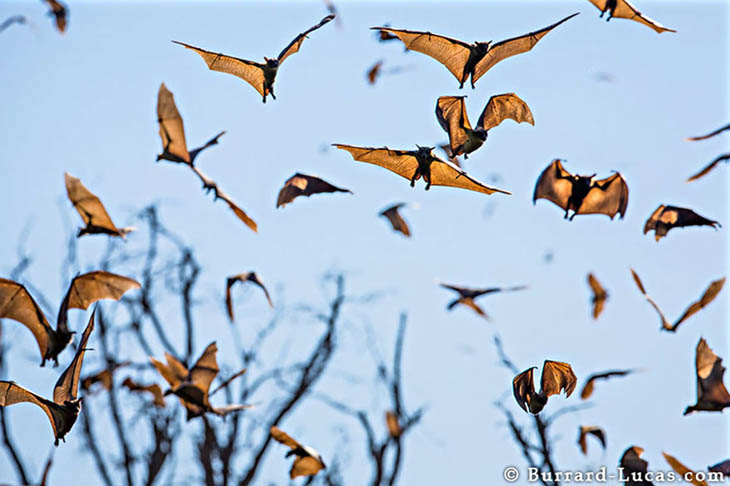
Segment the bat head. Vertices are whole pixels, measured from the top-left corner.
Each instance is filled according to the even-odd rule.
[[[477,41],[474,44],[474,45],[478,54],[486,54],[486,53],[489,49],[492,41],[483,42]]]
[[[482,127],[477,127],[473,132],[476,137],[483,142],[486,141],[488,135],[488,131]]]
[[[264,59],[268,67],[274,68],[278,67],[279,63],[279,60],[276,58],[271,59],[266,57],[264,57]]]
[[[424,147],[417,145],[416,144],[418,156],[419,155],[425,157],[430,157],[433,149],[435,148],[433,147]]]

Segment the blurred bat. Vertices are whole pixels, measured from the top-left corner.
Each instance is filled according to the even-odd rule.
[[[366,72],[366,78],[370,85],[374,85],[379,78],[383,75],[394,75],[404,72],[409,69],[404,66],[395,66],[387,68],[383,68],[384,61],[379,60],[369,68]]]
[[[587,436],[590,435],[594,436],[600,443],[605,452],[606,445],[605,431],[599,427],[593,426],[579,426],[579,432],[578,443],[583,454],[587,456]]]
[[[729,459],[709,467],[708,470],[710,472],[721,473],[725,477],[730,476],[730,459]]]
[[[87,234],[104,234],[110,236],[116,236],[125,239],[127,234],[135,230],[135,228],[131,227],[120,228],[116,227],[99,198],[87,189],[78,178],[73,177],[69,173],[65,173],[65,183],[68,197],[71,202],[83,220],[85,227],[78,229],[77,238]]]
[[[11,381],[0,381],[0,406],[7,406],[24,402],[32,403],[40,407],[48,417],[54,433],[56,446],[63,440],[74,424],[80,412],[83,397],[79,398],[78,393],[79,378],[88,340],[94,326],[95,311],[94,310],[83,334],[75,355],[69,366],[61,375],[56,383],[53,393],[53,401],[48,400],[27,390]]]
[[[490,288],[476,289],[451,285],[443,283],[439,283],[440,286],[458,293],[459,297],[448,304],[446,309],[451,310],[458,305],[463,305],[468,307],[485,319],[489,320],[487,314],[475,303],[475,299],[481,296],[506,291],[517,291],[526,289],[526,286],[520,286],[501,288]]]
[[[581,391],[581,395],[580,396],[582,400],[586,400],[592,395],[594,388],[595,382],[599,380],[605,380],[614,377],[626,376],[636,371],[636,370],[629,369],[627,370],[613,370],[594,374],[589,376],[584,385]]]
[[[697,136],[693,137],[689,137],[684,140],[688,141],[699,141],[708,139],[717,135],[727,130],[730,130],[730,124],[724,126],[705,135]]]
[[[612,219],[619,213],[622,220],[628,204],[629,190],[624,178],[617,172],[607,178],[598,180],[595,179],[596,174],[589,176],[574,175],[564,169],[561,163],[561,159],[554,159],[551,163],[541,174],[536,184],[533,196],[533,205],[539,199],[547,199],[565,210],[564,218],[571,220],[578,214],[606,214]],[[568,213],[572,210],[573,214],[568,219]]]
[[[458,40],[426,32],[394,29],[386,27],[374,27],[370,29],[384,33],[398,37],[404,44],[407,50],[413,50],[430,56],[446,67],[459,81],[460,90],[471,75],[471,85],[473,89],[475,82],[497,63],[509,57],[530,51],[537,43],[554,28],[578,14],[575,13],[554,24],[537,31],[495,43],[490,42],[478,42],[471,44]]]
[[[375,35],[376,39],[380,42],[386,42],[399,39],[399,37],[390,33],[386,30],[376,30]],[[387,28],[391,24],[387,23],[383,26]]]
[[[290,471],[290,478],[293,479],[299,476],[313,476],[326,467],[320,455],[317,451],[310,447],[302,445],[280,429],[273,425],[270,429],[270,434],[273,439],[291,449],[285,456],[288,457],[293,455],[296,456]]]
[[[58,355],[70,343],[73,333],[69,329],[67,323],[68,310],[76,308],[85,310],[93,303],[103,299],[119,300],[126,291],[140,287],[139,283],[129,278],[103,271],[98,271],[76,276],[72,281],[59,309],[55,331],[51,326],[41,310],[24,285],[14,281],[0,278],[0,318],[12,319],[26,326],[33,334],[37,342],[42,359],[41,366],[48,360],[54,360],[54,366],[58,365]]]
[[[676,332],[678,326],[712,302],[723,288],[725,282],[725,278],[719,279],[711,282],[701,297],[690,305],[678,319],[674,324],[670,324],[666,319],[663,313],[653,299],[647,293],[643,284],[638,275],[632,268],[631,270],[632,276],[637,286],[646,299],[652,306],[660,317],[661,325],[661,329],[670,332]]]
[[[320,28],[335,18],[335,14],[330,14],[322,19],[319,23],[295,37],[280,53],[277,58],[271,59],[264,57],[265,63],[259,63],[228,56],[221,53],[216,53],[177,41],[171,41],[194,51],[201,56],[211,70],[231,74],[244,80],[257,90],[265,103],[268,95],[275,99],[274,90],[274,84],[278,69],[287,57],[298,52],[303,41],[307,38],[308,34]]]
[[[9,17],[0,24],[0,33],[12,25],[16,23],[19,25],[23,25],[27,23],[27,18],[22,15],[16,15]]]
[[[655,240],[658,241],[668,233],[672,229],[676,227],[697,226],[709,226],[716,229],[722,225],[719,222],[708,219],[696,213],[692,210],[685,208],[664,205],[662,204],[650,215],[645,224],[643,233],[645,234],[653,230],[655,233]]]
[[[723,408],[730,407],[730,395],[723,382],[723,376],[726,368],[722,364],[722,358],[718,357],[710,348],[704,338],[700,338],[696,350],[696,363],[695,363],[697,379],[697,403],[687,407],[684,412],[684,415],[700,411],[713,411],[722,412]]]
[[[401,436],[403,431],[401,427],[397,416],[395,412],[388,410],[385,415],[386,424],[390,437],[398,439]]]
[[[401,215],[399,209],[407,205],[404,203],[399,203],[389,207],[381,212],[379,215],[386,218],[390,223],[394,231],[402,233],[406,238],[411,236],[409,225]]]
[[[707,482],[696,477],[697,473],[688,468],[682,463],[674,457],[662,451],[662,454],[667,462],[677,474],[679,474],[684,481],[696,486],[708,486]],[[704,472],[700,474],[704,476]]]
[[[300,173],[296,173],[286,181],[279,193],[277,201],[277,208],[285,206],[296,198],[302,196],[310,196],[314,194],[340,192],[353,193],[349,189],[345,189],[337,187],[317,177]]]
[[[64,33],[66,29],[67,23],[68,14],[68,10],[66,6],[57,0],[42,0],[47,4],[50,9],[47,15],[54,17],[55,22],[56,26],[60,33]]]
[[[625,451],[620,460],[619,467],[623,469],[623,477],[628,479],[623,483],[627,486],[651,486],[654,484],[651,481],[644,479],[648,471],[648,463],[640,457],[644,452],[643,448],[636,446],[631,446]]]
[[[122,386],[126,387],[130,392],[137,393],[147,393],[153,395],[153,404],[159,408],[164,408],[166,404],[163,393],[159,385],[155,384],[143,385],[137,383],[128,377],[123,381]]]
[[[608,293],[592,273],[588,273],[587,280],[593,295],[591,301],[593,306],[592,313],[594,320],[598,318],[603,311],[605,303],[608,298]]]
[[[533,372],[538,367],[532,367],[517,375],[513,380],[513,392],[518,405],[526,412],[537,414],[541,412],[547,403],[549,397],[565,391],[566,398],[570,396],[576,387],[577,379],[570,365],[567,363],[545,360],[541,380],[541,390],[539,394],[535,392]]]
[[[726,153],[721,155],[716,158],[709,164],[701,170],[687,179],[687,183],[698,179],[702,177],[714,169],[718,164],[722,162],[726,162],[730,161],[730,153]]]
[[[460,168],[433,155],[433,147],[418,147],[416,151],[392,150],[386,147],[381,148],[361,147],[339,144],[332,144],[336,147],[350,153],[354,160],[380,166],[410,180],[411,187],[415,187],[415,181],[422,177],[426,183],[426,190],[430,189],[431,185],[454,187],[489,194],[496,192],[512,194],[506,191],[488,186],[470,176]]]
[[[465,96],[443,96],[438,98],[436,106],[436,115],[440,125],[449,135],[450,145],[450,157],[456,157],[462,154],[466,160],[469,154],[481,147],[486,140],[490,129],[499,125],[506,119],[511,119],[519,123],[525,122],[534,126],[533,116],[527,104],[514,93],[507,93],[492,96],[483,110],[479,118],[475,130],[471,127],[465,105]]]
[[[609,21],[613,18],[622,18],[632,20],[650,27],[658,33],[667,32],[676,32],[676,30],[665,27],[657,22],[645,16],[640,12],[630,3],[626,0],[588,0],[601,11],[600,19],[604,14],[608,12],[607,21]]]
[[[108,363],[106,368],[100,371],[88,375],[81,379],[81,391],[88,392],[93,385],[99,384],[107,391],[111,391],[113,384],[113,373],[122,368],[130,365],[131,361],[117,362],[112,361]]]
[[[234,316],[232,294],[231,288],[237,283],[241,283],[250,282],[262,289],[267,300],[272,309],[274,306],[267,289],[261,281],[255,272],[247,272],[232,276],[227,278],[226,285],[226,305],[229,318],[232,324],[234,321]]]

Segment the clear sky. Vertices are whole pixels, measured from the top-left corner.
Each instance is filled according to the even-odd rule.
[[[605,369],[640,367],[645,372],[598,385],[590,408],[560,420],[554,429],[559,439],[555,460],[561,468],[615,465],[626,446],[641,445],[652,467],[666,469],[661,450],[698,469],[728,458],[726,415],[702,413],[683,418],[681,411],[695,400],[694,349],[701,335],[722,358],[730,359],[727,337],[728,289],[675,334],[660,333],[658,318],[631,281],[629,266],[636,268],[649,292],[672,320],[715,279],[727,274],[727,228],[675,230],[659,243],[641,231],[646,218],[661,203],[685,206],[729,226],[726,166],[694,183],[683,182],[728,146],[727,135],[694,144],[682,140],[728,123],[728,10],[724,2],[638,2],[641,11],[679,32],[659,34],[637,23],[616,19],[607,24],[587,0],[555,2],[338,2],[342,27],[331,24],[312,34],[299,53],[283,63],[276,85],[277,100],[264,103],[251,87],[233,76],[208,71],[199,56],[169,42],[173,39],[255,61],[276,55],[291,38],[326,15],[322,2],[70,4],[68,32],[59,36],[40,2],[1,3],[0,18],[21,13],[32,19],[31,27],[13,26],[0,35],[2,113],[0,131],[0,275],[6,276],[17,260],[17,243],[27,228],[26,252],[35,259],[28,278],[56,304],[68,282],[59,272],[68,235],[81,223],[65,196],[63,173],[68,170],[101,198],[118,225],[137,224],[136,211],[157,200],[165,223],[194,247],[203,265],[199,312],[210,315],[197,343],[218,338],[221,362],[233,351],[220,301],[225,276],[254,268],[274,290],[274,299],[325,305],[319,279],[326,270],[345,270],[352,293],[384,292],[375,305],[351,307],[334,370],[363,377],[357,385],[333,377],[321,383],[320,391],[378,414],[387,403],[372,397],[372,363],[362,352],[365,322],[374,327],[380,347],[389,355],[400,311],[409,315],[404,364],[407,405],[428,407],[423,424],[409,437],[401,485],[500,484],[504,466],[524,463],[494,402],[500,399],[526,424],[528,419],[511,397],[512,374],[499,365],[491,338],[499,332],[512,359],[523,369],[550,359],[571,362],[581,384],[588,374]],[[541,28],[575,12],[582,13],[547,35],[532,52],[501,62],[464,94],[473,123],[491,95],[514,91],[531,107],[536,126],[507,121],[491,131],[488,141],[464,166],[474,176],[514,194],[489,196],[436,186],[428,192],[381,168],[354,162],[349,154],[325,146],[336,143],[409,149],[447,140],[433,113],[438,96],[462,94],[448,70],[420,53],[404,53],[401,43],[379,44],[367,28],[388,23],[393,27],[429,31],[469,41],[500,40]],[[625,220],[585,215],[566,223],[559,208],[543,200],[532,206],[532,191],[539,173],[557,156],[569,171],[605,177],[617,169],[627,180],[631,196]],[[160,149],[155,112],[157,89],[163,81],[174,94],[192,148],[225,129],[221,143],[195,161],[259,223],[259,234],[252,233],[221,204],[204,195],[192,173],[154,160]],[[338,426],[345,424],[354,438],[344,476],[349,484],[361,484],[369,475],[358,425],[321,404],[313,404],[299,410],[285,425],[330,457],[335,454]],[[27,330],[7,320],[3,328],[13,340],[9,378],[39,393],[50,394],[58,370],[38,368],[36,346]],[[493,322],[486,323],[467,309],[445,310],[452,295],[434,284],[434,279],[477,287],[527,284],[529,291],[487,297],[482,301]],[[316,175],[355,192],[299,199],[282,210],[274,207],[279,188],[295,171]],[[51,432],[40,410],[17,406],[7,414],[24,453],[52,448]],[[393,233],[377,212],[400,200],[419,205],[402,213],[412,226],[412,240]],[[608,430],[607,453],[593,446],[585,459],[574,443],[580,425],[597,424]],[[586,273],[593,271],[611,294],[603,316],[591,321]],[[56,452],[56,458],[88,466],[80,429],[72,432]],[[240,313],[248,326],[261,325],[270,315],[263,300],[249,292]],[[409,70],[367,86],[363,73],[378,59]],[[54,469],[51,484],[98,484],[68,465]],[[80,240],[85,270],[97,261],[107,242],[102,236]],[[267,458],[267,478],[283,479],[277,450]],[[16,480],[4,452],[0,456],[0,483]],[[547,411],[580,401],[578,395],[551,399]],[[132,234],[127,244],[144,246],[144,236]],[[71,324],[77,329],[85,318],[77,312]]]

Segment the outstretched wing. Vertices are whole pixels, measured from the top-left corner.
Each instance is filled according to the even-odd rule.
[[[620,173],[616,172],[611,176],[605,179],[594,181],[588,193],[583,200],[576,214],[607,214],[612,220],[618,213],[623,218],[627,207],[629,196],[629,190],[627,185]]]
[[[94,310],[80,340],[74,357],[70,364],[59,378],[54,388],[53,397],[53,401],[59,405],[63,405],[68,401],[76,400],[78,396],[78,391],[79,379],[81,371],[89,337],[94,328],[95,310]]]
[[[555,394],[559,394],[564,390],[567,398],[571,395],[575,388],[577,383],[577,379],[571,367],[568,363],[545,360],[541,380],[541,394],[547,397]]]
[[[730,153],[726,153],[728,154],[723,154],[714,159],[713,161],[700,171],[687,179],[687,182],[693,181],[698,179],[702,177],[714,169],[719,163],[724,162],[730,160]]]
[[[335,18],[334,13],[323,18],[319,23],[302,33],[298,35],[282,50],[277,59],[280,65],[287,57],[298,52],[302,43],[306,39],[308,34],[320,28]]]
[[[663,313],[653,299],[649,296],[645,290],[644,286],[637,273],[632,269],[630,269],[633,278],[637,286],[646,299],[656,311],[660,318],[661,324],[663,329],[669,329],[670,326]]]
[[[199,153],[208,148],[219,143],[218,141],[220,137],[224,135],[227,132],[222,131],[203,145],[194,149],[189,152],[191,165],[195,159],[199,154]]]
[[[157,109],[159,132],[163,147],[163,153],[161,157],[166,156],[189,164],[191,160],[187,147],[185,136],[183,121],[179,113],[175,103],[173,94],[166,87],[163,82],[159,87]]]
[[[535,393],[534,384],[534,370],[537,367],[533,367],[517,375],[513,380],[513,394],[519,406],[526,412],[528,412],[527,396]]]
[[[296,173],[286,181],[279,193],[277,201],[277,208],[282,207],[291,202],[297,197],[302,196],[309,196],[320,193],[345,192],[352,193],[352,191],[335,186],[317,177],[300,173]]]
[[[724,126],[705,135],[685,138],[688,141],[698,141],[707,139],[715,136],[727,130],[730,130],[730,124]]]
[[[572,192],[572,174],[565,170],[562,165],[560,159],[554,159],[550,165],[542,172],[535,186],[533,197],[533,204],[540,198],[549,200],[565,210],[568,206],[568,201]]]
[[[587,442],[586,440],[588,435],[592,435],[598,439],[602,446],[605,451],[606,445],[605,432],[601,428],[594,426],[579,426],[579,437],[578,442],[580,446],[582,452],[585,456],[587,453]]]
[[[617,5],[612,15],[614,17],[627,19],[635,21],[650,27],[658,33],[667,32],[675,32],[677,31],[664,26],[650,18],[645,16],[639,11],[629,2],[626,0],[617,0]]]
[[[589,376],[581,391],[581,399],[584,400],[588,399],[592,394],[594,389],[595,381],[604,379],[603,380],[614,377],[623,376],[627,375],[633,372],[635,370],[612,370],[605,372],[597,373]]]
[[[250,229],[256,232],[257,230],[257,223],[247,215],[228,195],[223,192],[213,180],[208,177],[196,166],[191,166],[191,169],[194,171],[201,181],[206,189],[214,191],[215,199],[220,199],[227,203],[229,207],[240,220],[244,222]]]
[[[273,308],[274,306],[268,291],[255,272],[248,272],[232,276],[227,278],[226,289],[226,305],[230,321],[233,323],[234,319],[232,293],[231,288],[238,282],[250,282],[258,286],[264,293],[269,305]]]
[[[399,209],[405,205],[401,203],[392,206],[381,212],[380,215],[388,219],[394,231],[401,232],[404,236],[409,237],[411,236],[410,230],[408,224],[400,214]]]
[[[431,175],[431,184],[435,186],[445,186],[459,188],[487,194],[491,194],[497,192],[509,195],[512,194],[507,191],[489,186],[469,175],[462,169],[449,162],[434,157],[435,160],[430,165]]]
[[[593,295],[593,309],[592,314],[594,319],[597,319],[603,310],[605,302],[607,298],[607,292],[592,273],[587,276],[588,283],[592,291]]]
[[[400,150],[392,150],[386,147],[379,148],[365,147],[361,147],[339,144],[333,144],[336,148],[348,151],[352,156],[354,160],[380,166],[389,170],[409,180],[414,174],[418,166],[417,160],[413,152]]]
[[[680,475],[682,479],[695,486],[708,486],[708,482],[696,478],[696,472],[690,469],[674,457],[662,451],[662,454],[667,462],[676,473]],[[705,473],[702,473],[701,477],[705,477]]]
[[[167,364],[165,364],[151,357],[150,360],[155,368],[163,378],[167,381],[171,388],[175,388],[183,381],[184,381],[188,374],[187,368],[176,358],[168,353],[165,353]]]
[[[57,411],[54,403],[40,396],[35,394],[11,381],[0,381],[0,406],[7,406],[24,402],[31,403],[40,407],[48,417],[54,432],[54,437],[57,437],[57,423],[61,423],[61,419],[60,415]]]
[[[65,183],[68,197],[81,217],[85,225],[108,229],[109,231],[120,233],[119,229],[115,226],[100,199],[85,187],[78,178],[73,177],[69,173],[65,173]]]
[[[486,131],[497,126],[503,121],[508,118],[520,123],[525,122],[534,126],[534,118],[527,104],[514,93],[496,95],[491,97],[480,116],[477,125],[483,127]]]
[[[290,478],[293,479],[300,476],[311,476],[316,474],[325,467],[321,460],[308,454],[307,456],[297,456],[290,470]]]
[[[278,442],[291,448],[291,449],[295,449],[302,446],[298,442],[291,437],[276,426],[271,426],[270,430],[270,434],[272,438]]]
[[[714,281],[709,285],[699,300],[696,301],[691,304],[669,330],[674,332],[678,326],[693,315],[701,310],[712,302],[723,288],[726,279],[722,278]]]
[[[215,342],[211,342],[207,347],[199,359],[190,370],[188,375],[187,380],[202,391],[207,396],[212,382],[220,371],[216,359],[217,347]]]
[[[465,96],[443,96],[437,99],[436,110],[436,115],[440,125],[449,135],[449,146],[452,154],[457,153],[459,147],[467,142],[468,136],[465,129],[472,129],[469,121],[464,100]]]
[[[41,309],[24,286],[14,281],[0,278],[0,318],[12,319],[19,322],[28,328],[33,334],[37,342],[42,358],[45,358],[55,332],[51,327]]]

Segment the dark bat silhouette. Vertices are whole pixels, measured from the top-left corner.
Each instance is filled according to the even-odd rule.
[[[458,293],[459,297],[448,304],[446,309],[451,310],[458,305],[463,305],[468,307],[485,319],[489,320],[488,315],[475,303],[475,299],[481,296],[506,291],[517,291],[526,289],[526,286],[520,286],[501,288],[488,288],[476,289],[451,285],[443,283],[439,283],[440,286]]]
[[[623,477],[628,479],[623,483],[627,486],[653,486],[653,482],[643,479],[647,476],[648,468],[648,463],[640,457],[644,452],[643,448],[636,446],[631,446],[625,451],[620,460],[619,465],[623,470]]]
[[[534,386],[534,371],[538,367],[532,367],[517,375],[513,380],[513,392],[518,405],[526,412],[537,414],[541,412],[547,403],[550,396],[558,394],[565,390],[566,398],[570,396],[576,387],[577,379],[569,363],[545,360],[541,380],[541,391],[537,393]]]
[[[595,180],[595,174],[591,176],[574,175],[564,169],[560,159],[554,159],[551,163],[542,173],[537,181],[533,195],[533,205],[539,199],[547,199],[565,210],[564,218],[571,220],[578,214],[607,214],[612,220],[618,213],[623,218],[628,204],[629,192],[626,182],[620,173],[616,172],[605,179]],[[568,219],[568,213],[572,210],[573,214]]]
[[[433,147],[423,147],[417,146],[417,150],[392,150],[386,147],[379,148],[361,147],[339,144],[332,145],[350,153],[354,160],[380,166],[385,168],[409,180],[412,187],[416,186],[414,182],[422,177],[426,183],[426,191],[432,186],[448,186],[489,194],[496,192],[512,194],[506,191],[491,187],[473,178],[460,168],[433,155]]]
[[[335,186],[317,177],[300,173],[296,173],[286,181],[279,193],[277,200],[277,208],[285,206],[299,196],[310,196],[314,194],[323,193],[344,192],[352,194],[352,191]]]
[[[712,282],[710,284],[699,299],[691,304],[677,320],[672,325],[668,322],[663,313],[653,299],[647,293],[643,284],[638,275],[632,268],[631,270],[632,276],[638,288],[660,317],[661,325],[661,329],[670,332],[676,332],[678,326],[711,303],[723,288],[725,282],[725,278],[719,279]]]
[[[687,183],[698,179],[702,177],[711,171],[719,164],[722,162],[726,162],[730,161],[730,153],[726,153],[721,155],[717,157],[709,164],[701,170],[687,179]]]
[[[608,293],[592,273],[588,273],[587,280],[593,294],[591,301],[593,305],[592,310],[592,315],[594,319],[597,319],[603,311],[605,303],[608,298]]]
[[[65,183],[68,197],[71,202],[83,220],[85,227],[78,229],[77,238],[87,234],[102,234],[119,237],[125,239],[128,233],[136,229],[132,227],[118,228],[113,222],[99,198],[86,188],[79,179],[72,176],[68,173],[65,173]]]
[[[128,377],[123,381],[122,386],[126,387],[130,392],[137,393],[147,393],[153,395],[153,404],[159,408],[164,408],[166,404],[163,393],[159,385],[155,384],[143,385],[137,383],[129,377]]]
[[[389,207],[381,212],[379,215],[386,218],[390,223],[394,231],[402,233],[406,237],[411,237],[410,227],[398,211],[407,204],[403,203],[399,203]]]
[[[599,17],[603,17],[604,14],[608,13],[606,20],[609,21],[613,18],[622,18],[632,20],[648,26],[658,33],[667,32],[676,32],[676,30],[665,27],[657,22],[645,16],[626,0],[588,0],[602,12]]]
[[[580,396],[582,400],[588,399],[592,394],[594,390],[595,382],[599,380],[604,380],[615,377],[625,376],[634,372],[636,370],[629,369],[625,370],[613,370],[590,375],[582,388]]]
[[[295,459],[290,470],[290,478],[293,479],[299,476],[313,476],[326,467],[320,455],[315,449],[301,444],[295,440],[276,426],[271,426],[270,431],[271,437],[278,442],[292,449],[286,453],[286,457],[294,455]]]
[[[0,406],[7,406],[24,402],[32,403],[40,407],[48,417],[54,433],[56,446],[64,439],[73,426],[80,412],[83,397],[78,397],[78,391],[79,379],[88,340],[94,326],[95,311],[94,311],[84,331],[75,355],[69,366],[60,376],[54,388],[52,401],[35,394],[11,381],[0,381]]]
[[[391,410],[387,410],[385,414],[386,427],[391,438],[397,438],[401,436],[403,432],[403,430],[399,422],[397,414]]]
[[[118,362],[112,361],[107,364],[107,367],[99,371],[86,376],[81,379],[81,391],[88,392],[95,384],[100,384],[102,388],[107,391],[111,391],[113,384],[113,374],[118,370],[131,364],[131,361]]]
[[[47,4],[50,9],[47,15],[54,17],[55,22],[56,26],[60,33],[64,33],[66,29],[67,24],[68,12],[68,8],[62,3],[57,0],[42,0]]]
[[[717,472],[721,473],[725,477],[730,476],[730,459],[729,459],[709,467],[708,470],[710,472]]]
[[[376,39],[380,42],[386,42],[399,39],[399,37],[390,33],[386,30],[376,30],[375,35]],[[382,26],[386,28],[390,27],[390,23],[386,23]]]
[[[58,355],[71,341],[73,333],[69,329],[67,323],[67,314],[70,309],[86,309],[97,300],[108,299],[119,300],[126,291],[142,287],[139,283],[129,278],[103,271],[96,271],[74,277],[60,306],[55,330],[51,327],[41,309],[24,286],[14,281],[0,278],[0,318],[12,319],[26,326],[33,334],[37,342],[42,359],[41,366],[48,360],[54,360],[54,366],[58,365]]]
[[[469,154],[481,147],[486,140],[490,129],[499,125],[506,119],[512,119],[518,123],[525,122],[534,126],[534,120],[528,105],[514,93],[507,93],[492,96],[479,117],[476,128],[472,128],[468,118],[465,103],[465,96],[445,96],[438,98],[436,105],[436,115],[440,125],[449,134],[451,158],[463,155],[466,160]]]
[[[645,223],[643,234],[647,234],[652,229],[655,233],[655,240],[658,241],[668,233],[672,229],[676,227],[697,226],[709,226],[716,229],[722,225],[719,222],[705,218],[690,209],[661,204],[650,216]]]
[[[583,454],[587,456],[587,436],[590,435],[594,436],[599,441],[601,445],[604,450],[606,449],[606,444],[605,431],[599,427],[595,426],[579,426],[579,434],[577,442],[578,443]]]
[[[332,14],[325,17],[317,24],[294,38],[281,52],[277,58],[270,59],[265,57],[264,64],[228,56],[221,53],[216,53],[177,41],[171,41],[194,51],[201,56],[211,70],[231,74],[244,80],[257,90],[265,103],[268,95],[275,99],[274,90],[274,83],[279,67],[287,57],[299,51],[301,45],[310,33],[320,28],[336,17]]]
[[[699,141],[708,139],[713,137],[727,130],[730,130],[730,123],[713,131],[707,134],[693,137],[689,137],[684,140],[688,141]]]
[[[272,309],[274,306],[267,289],[261,281],[255,272],[248,272],[228,277],[226,283],[226,307],[231,324],[234,322],[234,317],[232,293],[232,287],[237,283],[241,283],[250,282],[262,289],[267,300]]]
[[[371,29],[398,37],[404,44],[407,50],[413,50],[428,55],[442,64],[456,77],[460,84],[459,89],[463,88],[465,82],[471,75],[471,85],[473,89],[475,82],[497,63],[509,57],[530,51],[539,41],[553,29],[579,13],[575,13],[562,20],[540,30],[492,44],[492,42],[476,42],[471,44],[455,39],[426,32],[394,29],[386,27],[372,27]]]
[[[683,480],[695,486],[708,486],[707,482],[696,477],[696,472],[690,469],[674,457],[665,452],[661,452],[667,462],[676,473],[680,475]]]
[[[0,33],[12,25],[16,23],[19,25],[23,25],[27,23],[27,18],[22,15],[16,15],[9,17],[0,24]]]
[[[722,364],[722,359],[715,354],[708,345],[704,338],[700,338],[696,350],[696,357],[695,364],[697,379],[697,399],[696,404],[687,407],[684,412],[684,415],[700,411],[715,411],[720,412],[725,408],[730,406],[730,395],[723,382],[723,376],[726,368]]]

